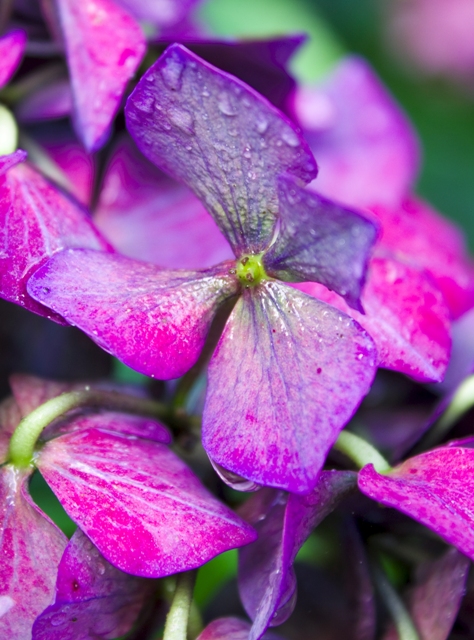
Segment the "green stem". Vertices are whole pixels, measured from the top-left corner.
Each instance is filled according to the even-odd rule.
[[[334,444],[334,448],[348,457],[360,468],[372,463],[377,472],[382,473],[388,472],[391,468],[389,464],[381,454],[369,443],[353,433],[348,431],[342,431]]]
[[[412,620],[404,604],[396,591],[390,583],[384,574],[377,566],[373,566],[373,573],[376,585],[385,605],[392,617],[397,631],[399,640],[420,640],[420,637]]]
[[[136,414],[143,414],[162,419],[168,417],[168,410],[160,403],[153,401],[110,391],[106,391],[85,387],[84,390],[68,392],[49,400],[37,408],[20,421],[10,441],[9,452],[9,461],[18,468],[31,466],[35,445],[44,428],[57,419],[63,416],[69,411],[82,407],[97,407]]]
[[[187,640],[187,634],[189,618],[191,609],[194,586],[197,573],[196,571],[190,571],[176,575],[176,586],[172,602],[166,619],[163,640]]]

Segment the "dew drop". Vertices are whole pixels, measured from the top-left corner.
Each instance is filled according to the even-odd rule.
[[[250,147],[246,146],[244,150],[243,155],[245,158],[250,159],[251,157],[251,151]]]
[[[237,113],[233,105],[230,97],[228,93],[223,91],[219,94],[218,103],[218,107],[221,112],[225,115],[231,117],[236,115]]]
[[[99,574],[100,575],[104,575],[105,571],[105,565],[101,563],[100,562],[97,566],[97,570]]]
[[[174,91],[180,91],[182,84],[182,77],[184,68],[182,63],[176,56],[171,56],[166,61],[164,66],[160,70],[165,83],[168,88]]]
[[[262,118],[258,120],[256,124],[257,132],[261,134],[262,136],[266,132],[268,128],[268,124],[269,124],[267,120],[263,118]]]
[[[62,613],[58,613],[52,617],[50,621],[52,626],[56,627],[61,625],[67,622],[68,617],[66,614]]]
[[[290,129],[285,129],[282,134],[282,140],[289,146],[295,148],[301,145],[297,135]]]
[[[182,131],[188,135],[192,135],[195,133],[194,128],[194,120],[193,116],[189,112],[182,109],[173,107],[168,110],[167,114],[171,122]]]

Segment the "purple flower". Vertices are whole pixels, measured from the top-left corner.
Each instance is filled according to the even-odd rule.
[[[26,42],[26,34],[21,30],[15,30],[0,38],[0,89],[7,84],[17,68],[22,58]]]
[[[165,378],[179,377],[196,362],[217,308],[227,299],[239,296],[209,366],[209,386],[203,420],[203,442],[209,456],[224,468],[260,483],[305,493],[313,487],[329,448],[367,391],[374,373],[374,346],[368,335],[349,317],[277,280],[318,280],[338,291],[350,304],[358,308],[368,252],[376,234],[373,225],[360,216],[302,189],[299,183],[314,178],[316,164],[297,129],[273,107],[244,84],[209,65],[180,45],[173,45],[144,76],[127,104],[128,126],[142,151],[154,162],[191,186],[207,207],[235,253],[236,260],[203,271],[169,271],[107,253],[85,250],[63,251],[37,271],[29,283],[29,294],[89,334],[98,344],[134,368],[149,375]]]

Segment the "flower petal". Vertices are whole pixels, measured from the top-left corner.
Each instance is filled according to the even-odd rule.
[[[203,444],[210,457],[223,467],[260,484],[278,487],[297,493],[306,493],[313,489],[328,451],[368,390],[375,371],[376,352],[372,340],[358,324],[336,309],[275,281],[266,281],[254,290],[246,289],[233,310],[209,366],[208,392],[203,417]]]
[[[91,637],[117,637],[127,633],[135,621],[147,597],[151,597],[156,586],[153,582],[123,573],[110,564],[99,552],[82,532],[78,528],[72,537],[59,564],[56,588],[56,600],[36,620],[33,630],[33,640],[78,640]]]
[[[250,624],[238,618],[228,617],[214,620],[203,630],[196,640],[249,640]],[[262,635],[262,640],[283,640],[282,637],[270,632]]]
[[[110,0],[90,0],[78,3],[74,0],[57,0],[57,7],[65,41],[74,99],[78,134],[89,151],[97,150],[105,141],[108,135],[111,122],[119,106],[127,83],[135,72],[145,52],[145,38],[138,23],[125,11]]]
[[[24,162],[10,168],[0,181],[0,247],[0,295],[7,300],[14,302],[40,315],[49,317],[60,323],[65,323],[62,318],[40,305],[27,294],[26,282],[31,272],[49,257],[64,248],[79,246],[107,250],[108,245],[94,228],[85,210],[44,179],[39,173]]]
[[[7,155],[0,156],[0,177],[4,175],[10,168],[22,162],[26,159],[27,155],[25,151],[18,149],[14,153]]]
[[[361,491],[369,497],[385,505],[399,510],[431,529],[470,558],[474,560],[474,519],[472,515],[474,507],[474,450],[459,446],[439,448],[416,456],[404,462],[385,475],[378,474],[370,464],[359,472],[358,484]]]
[[[27,38],[26,33],[22,30],[15,30],[0,38],[0,88],[6,85],[19,65],[24,52]]]
[[[315,490],[306,496],[299,496],[268,489],[263,489],[246,502],[240,513],[247,521],[255,527],[259,537],[255,542],[240,550],[239,555],[239,589],[242,602],[253,623],[248,640],[257,640],[269,626],[279,626],[292,614],[296,597],[296,583],[293,566],[297,553],[314,528],[334,509],[340,500],[356,487],[356,476],[353,472],[323,471],[320,476]]]
[[[194,6],[200,0],[141,0],[137,2],[133,0],[114,0],[116,4],[122,7],[139,20],[150,22],[155,25],[162,28],[170,27],[184,19]]]
[[[276,240],[262,259],[269,275],[287,281],[316,281],[337,292],[354,308],[361,310],[359,300],[364,282],[370,251],[377,235],[377,229],[372,222],[355,212],[340,206],[316,194],[299,187],[294,179],[281,176],[278,181],[279,193],[279,210],[281,226]]]
[[[125,111],[128,129],[142,153],[158,166],[190,186],[214,218],[237,255],[247,252],[258,253],[270,243],[275,225],[278,206],[276,176],[286,171],[307,182],[316,175],[316,164],[299,130],[274,107],[244,83],[205,62],[182,46],[176,44],[171,46],[145,74],[128,100]]]
[[[176,378],[184,374],[196,361],[202,348],[215,313],[223,301],[236,294],[238,287],[236,277],[228,274],[229,266],[225,263],[207,271],[164,271],[153,265],[132,260],[122,256],[87,250],[62,251],[34,273],[28,284],[28,291],[32,297],[65,317],[67,321],[83,330],[100,346],[120,359],[130,367],[148,375],[162,379]]]
[[[37,466],[68,514],[95,544],[108,561],[118,568],[131,574],[149,577],[160,577],[198,567],[222,552],[248,543],[256,539],[253,530],[210,494],[181,460],[164,445],[135,437],[110,433],[97,429],[90,429],[61,436],[47,443],[38,455]]]
[[[32,504],[25,487],[30,471],[20,472],[9,464],[0,468],[0,502],[3,506],[2,513],[0,539],[0,573],[2,577],[0,592],[0,634],[5,638],[26,639],[31,637],[31,629],[35,619],[43,609],[54,601],[54,594],[57,568],[68,540],[51,521]]]
[[[402,372],[419,381],[430,382],[442,380],[448,364],[451,348],[449,311],[442,295],[438,288],[426,274],[396,260],[376,257],[371,260],[368,273],[368,277],[361,299],[364,315],[352,309],[336,294],[315,283],[304,283],[295,286],[300,290],[340,309],[351,316],[364,327],[378,345],[379,366]]]
[[[73,107],[72,95],[70,82],[68,78],[62,78],[40,87],[30,93],[20,102],[15,110],[15,115],[20,122],[27,123],[59,118],[63,118],[69,116],[72,111]]]

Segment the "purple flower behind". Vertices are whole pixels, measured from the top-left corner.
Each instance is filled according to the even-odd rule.
[[[7,84],[17,68],[22,58],[26,42],[26,34],[21,30],[15,30],[0,38],[0,88]]]
[[[203,630],[196,640],[249,640],[250,625],[246,622],[237,618],[232,618],[221,618],[213,621]],[[283,640],[279,635],[269,632],[262,635],[262,640]]]

